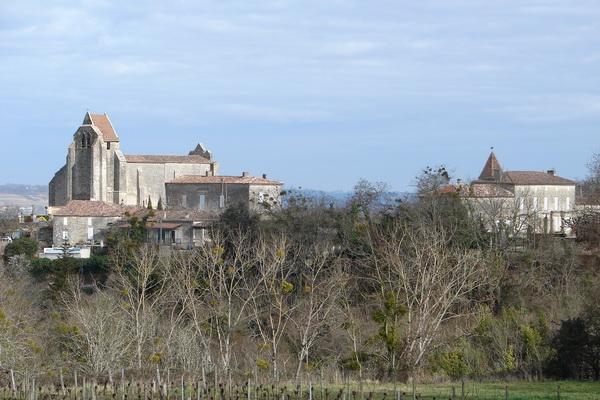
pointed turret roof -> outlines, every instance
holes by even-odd
[[[503,172],[502,168],[495,155],[492,150],[480,174],[479,179],[482,180],[499,180]]]
[[[119,139],[109,119],[107,114],[94,114],[87,112],[84,118],[83,125],[92,125],[96,127],[102,133],[102,137],[105,142],[119,142]]]

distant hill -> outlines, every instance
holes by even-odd
[[[0,207],[4,209],[11,207],[29,207],[34,206],[37,212],[41,212],[48,203],[48,189],[47,185],[36,185],[14,184],[9,183],[9,184],[0,185]]]
[[[17,184],[7,183],[9,184],[0,185],[0,193],[9,193],[19,195],[28,196],[32,196],[43,195],[47,196],[48,190],[48,185],[35,185]]]
[[[328,191],[308,189],[298,188],[286,188],[285,191],[290,195],[304,197],[318,203],[322,202],[326,204],[331,204],[336,207],[344,207],[352,197],[355,192],[349,191]],[[413,194],[402,192],[386,192],[381,205],[396,205],[398,200],[406,201],[405,200],[414,198]]]

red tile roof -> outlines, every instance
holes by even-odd
[[[489,156],[480,174],[479,179],[482,180],[495,180],[499,178],[502,173],[502,168],[495,155],[493,151],[492,151]]]
[[[168,222],[149,222],[147,226],[151,229],[159,229],[170,230],[174,230],[180,227],[182,224],[178,223]]]
[[[554,175],[554,172],[524,171],[503,171],[501,166],[492,150],[484,166],[478,179],[472,183],[488,183],[491,181],[504,184],[523,185],[575,185],[574,181]]]
[[[479,182],[474,182],[469,189],[469,195],[475,197],[488,197],[509,198],[514,197],[514,193],[509,190],[504,188],[502,184],[495,183]]]
[[[209,164],[214,162],[209,160],[204,157],[196,155],[182,155],[184,156],[176,155],[125,155],[126,161],[130,163],[155,163],[159,164],[170,163],[193,164]]]
[[[182,176],[166,182],[168,184],[219,184],[223,183],[228,184],[237,184],[260,185],[272,185],[279,186],[283,184],[281,182],[267,179],[266,178],[250,176],[211,176],[189,175],[187,176]]]
[[[82,217],[101,216],[121,216],[126,210],[125,208],[119,205],[106,203],[99,201],[77,200],[72,200],[52,214],[58,216],[78,216]]]
[[[119,139],[109,119],[107,114],[91,114],[87,112],[83,124],[93,125],[100,131],[105,142],[119,142]]]
[[[187,221],[191,220],[195,221],[202,220],[213,220],[218,218],[218,214],[212,211],[204,210],[184,209],[176,210],[172,209],[162,210],[151,210],[143,209],[134,214],[140,218],[142,218],[151,212],[152,215],[147,219],[150,221]]]
[[[460,194],[462,187],[458,185],[449,184],[440,187],[433,192],[438,195],[439,195]]]
[[[533,171],[506,171],[502,177],[502,182],[518,185],[565,185],[574,186],[577,182],[557,176],[552,173]]]

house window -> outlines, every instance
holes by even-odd
[[[90,226],[92,226],[92,218],[90,217],[88,217],[87,221],[87,225]]]
[[[543,202],[543,210],[546,211],[548,210],[548,198],[546,197],[544,197]]]
[[[219,206],[220,208],[224,208],[225,206],[225,198],[224,194],[221,194],[219,200]]]
[[[538,199],[539,198],[535,197],[533,199],[533,210],[536,211],[538,206]]]
[[[92,227],[88,227],[87,238],[88,240],[93,241],[94,237],[94,228]]]
[[[199,197],[199,204],[198,208],[202,210],[204,210],[206,207],[206,195],[204,194],[200,194]]]
[[[570,209],[570,197],[566,197],[565,208],[566,211],[569,211]]]
[[[554,210],[559,210],[559,199],[558,197],[554,197]]]
[[[111,144],[111,142],[107,142],[107,150],[110,150]]]
[[[69,235],[67,230],[63,230],[62,235],[62,239],[66,241],[69,239]]]
[[[522,198],[518,198],[518,206],[520,211],[523,212],[524,210],[524,198],[520,197]]]
[[[561,229],[561,217],[559,216],[554,216],[552,219],[552,227],[554,232],[559,232]]]
[[[187,206],[187,196],[186,194],[182,194],[181,201],[182,207],[186,208]]]
[[[67,226],[68,224],[68,217],[63,217],[63,226]]]
[[[205,240],[206,236],[206,229],[204,228],[200,228],[202,229],[194,229],[193,232],[193,239],[196,240]]]
[[[264,194],[263,192],[259,192],[258,195],[258,203],[263,203],[264,201]]]

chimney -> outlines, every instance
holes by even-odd
[[[546,171],[547,173],[548,174],[553,176],[555,175],[555,171],[554,169],[550,169]]]
[[[267,179],[267,174],[262,174],[262,178],[265,179]]]
[[[243,171],[242,173],[242,177],[247,177],[249,176],[249,172],[247,171]]]

